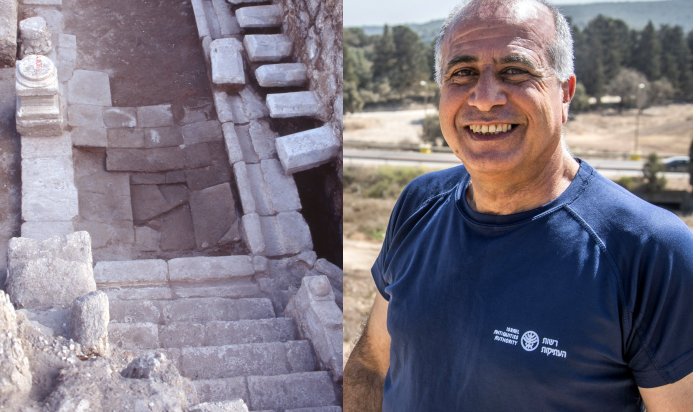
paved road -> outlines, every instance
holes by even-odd
[[[375,166],[380,165],[411,166],[438,169],[443,169],[460,164],[459,160],[451,153],[432,153],[426,154],[410,151],[344,148],[343,154],[345,166]],[[586,158],[587,162],[606,176],[610,177],[629,176],[642,176],[643,161],[637,161],[591,158]],[[684,177],[686,173],[665,173],[666,177],[671,178]]]

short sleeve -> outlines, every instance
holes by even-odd
[[[391,278],[387,276],[388,260],[388,255],[394,239],[394,235],[397,231],[399,216],[405,202],[406,194],[405,190],[400,196],[392,211],[387,227],[384,240],[379,254],[371,269],[371,273],[378,291],[389,302],[390,296],[385,290],[387,286],[391,283]]]
[[[636,281],[629,290],[632,310],[626,315],[630,317],[631,328],[630,339],[627,346],[627,360],[638,386],[648,388],[671,384],[692,372],[693,322],[693,242],[691,232],[685,227],[678,227],[648,239],[643,248],[643,256],[636,258],[639,273]]]

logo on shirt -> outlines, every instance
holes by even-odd
[[[533,331],[527,331],[522,335],[521,340],[521,344],[522,348],[526,351],[534,351],[539,345],[539,337],[537,333]]]
[[[493,341],[513,346],[520,346],[526,352],[533,352],[541,346],[540,353],[548,357],[567,358],[567,352],[559,348],[560,344],[558,340],[550,337],[540,337],[538,333],[531,330],[527,331],[520,335],[520,330],[516,328],[508,327],[504,329],[495,329],[493,332]]]

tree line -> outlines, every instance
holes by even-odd
[[[620,96],[619,109],[659,104],[671,101],[692,102],[692,63],[693,54],[692,31],[685,33],[680,26],[661,25],[658,29],[650,22],[641,30],[632,29],[622,20],[599,15],[581,29],[571,23],[574,39],[575,64],[578,83],[573,109],[579,111],[591,109],[593,100],[600,101],[604,95]],[[360,111],[367,105],[401,104],[411,100],[426,101],[437,93],[432,71],[434,44],[423,42],[417,33],[407,26],[400,25],[392,27],[385,25],[381,35],[366,35],[361,28],[346,28],[343,33],[344,67],[344,110],[348,112]]]

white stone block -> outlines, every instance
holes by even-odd
[[[111,97],[109,79],[108,74],[104,72],[81,70],[75,70],[72,77],[68,83],[68,100],[69,104],[84,104],[102,106],[111,106]]]
[[[22,137],[21,142],[21,155],[22,159],[45,157],[68,156],[72,156],[72,143],[70,135],[71,134],[65,133],[59,137],[29,137],[31,136]]]
[[[74,301],[71,310],[71,314],[72,338],[81,345],[82,349],[85,354],[92,354],[100,356],[109,355],[108,327],[110,318],[109,313],[109,300],[107,294],[102,291],[95,291],[80,297]]]
[[[313,247],[311,236],[308,225],[301,214],[297,212],[282,212],[275,216],[261,216],[260,221],[266,247],[266,256],[274,256],[293,255],[305,250],[311,250]]]
[[[210,31],[207,22],[205,11],[202,0],[191,0],[193,10],[196,24],[200,40],[207,36],[210,36]]]
[[[22,218],[26,221],[69,221],[78,215],[78,203],[77,190],[74,184],[74,175],[71,155],[58,157],[32,158],[22,160],[22,180],[23,184],[22,203]]]
[[[260,223],[259,215],[255,213],[251,214],[245,214],[242,218],[242,225],[245,242],[251,253],[255,254],[262,254],[265,249],[265,243],[264,241]],[[255,271],[256,269],[256,265],[254,265]]]
[[[68,125],[73,126],[78,126],[98,128],[104,127],[103,114],[102,115],[103,107],[101,106],[88,105],[80,104],[72,104],[68,106]]]
[[[244,112],[243,103],[240,96],[237,94],[230,94],[225,91],[214,91],[213,94],[216,111],[218,119],[221,123],[231,122],[238,123],[245,123],[249,121]]]
[[[296,211],[301,209],[301,204],[296,184],[292,176],[285,175],[280,163],[277,159],[261,160],[261,168],[265,185],[265,190],[271,202],[272,208],[274,212]]]
[[[168,261],[170,281],[192,281],[222,279],[249,276],[255,273],[252,261],[250,256],[222,256],[218,257],[200,257],[178,258]]]
[[[241,52],[242,46],[240,42],[233,38],[225,38],[212,41],[210,46],[211,52],[211,64],[212,82],[217,85],[226,86],[243,86],[245,82],[244,64]]]
[[[245,29],[256,28],[269,28],[281,26],[282,21],[282,10],[280,6],[276,4],[268,5],[244,7],[237,9],[236,16],[239,26]]]
[[[78,127],[74,127],[71,132],[72,144],[77,147],[100,147],[105,148],[107,145],[107,133],[105,128]]]
[[[241,30],[232,10],[231,10],[229,5],[223,0],[212,0],[212,5],[219,23],[221,36],[225,37],[240,34]]]
[[[261,34],[257,35],[245,35],[243,41],[247,54],[252,62],[277,62],[291,56],[292,50],[292,41],[286,36],[282,34],[274,34],[266,35]]]
[[[147,285],[167,284],[167,279],[168,267],[166,261],[158,259],[148,259],[144,260],[114,261],[105,261],[97,262],[94,268],[94,274],[95,280],[99,285],[118,284],[130,284]]]
[[[293,317],[297,323],[303,336],[307,337],[311,342],[323,366],[329,368],[335,381],[341,381],[342,375],[342,313],[336,304],[331,284],[326,276],[308,276],[304,277],[300,288],[290,301],[286,309],[286,315]]]
[[[54,222],[24,222],[21,226],[21,236],[27,238],[38,240],[44,240],[54,236],[65,236],[75,231],[74,226],[72,221],[58,221]]]
[[[255,152],[259,159],[270,159],[276,157],[275,140],[277,134],[273,131],[272,131],[268,122],[264,120],[254,120],[250,122],[249,129],[249,133],[252,145]]]
[[[291,174],[300,171],[309,169],[320,165],[330,161],[336,156],[340,149],[341,143],[331,126],[327,124],[321,127],[285,136],[276,139],[276,147],[279,158],[286,172]]]
[[[233,123],[224,123],[222,126],[224,139],[230,165],[233,165],[239,162],[244,160],[242,150],[240,146],[238,137]]]
[[[260,86],[265,87],[286,87],[303,86],[307,81],[307,70],[305,65],[301,63],[281,63],[279,64],[269,64],[258,67],[255,71],[256,78]]]
[[[159,104],[161,105],[142,106],[137,108],[137,125],[140,127],[161,127],[173,125],[173,116],[171,108],[171,104]]]
[[[272,118],[285,118],[305,116],[310,117],[321,117],[321,105],[314,92],[308,91],[303,92],[297,92],[270,94],[266,95],[266,103]]]
[[[266,216],[274,214],[275,212],[272,205],[271,196],[274,196],[269,191],[265,182],[264,179],[260,164],[256,163],[257,164],[247,164],[247,168],[246,168],[248,176],[250,188],[253,195],[256,207],[256,211],[259,215]]]
[[[130,107],[109,107],[103,109],[102,119],[105,126],[111,128],[134,128],[137,124],[136,108]]]

